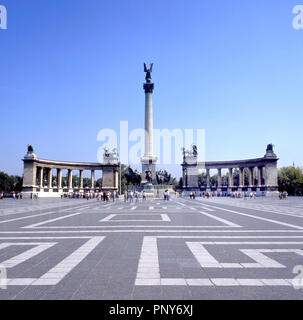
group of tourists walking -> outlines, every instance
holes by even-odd
[[[107,201],[111,201],[109,200],[115,201],[119,196],[117,192],[118,191],[102,191],[100,192],[84,192],[66,193],[62,193],[61,195],[61,199],[63,198],[84,199],[88,200],[93,199]]]
[[[145,191],[140,192],[136,191],[130,191],[126,190],[124,193],[124,202],[128,202],[133,203],[135,201],[137,204],[142,198],[142,201],[145,201],[147,197]]]
[[[194,200],[197,197],[195,196],[199,196],[203,198],[207,198],[226,197],[238,198],[242,198],[245,200],[249,198],[251,199],[255,199],[257,197],[257,193],[255,192],[244,191],[224,192],[220,192],[214,191],[210,192],[206,191],[197,192],[193,191],[195,192],[190,192],[189,197]]]

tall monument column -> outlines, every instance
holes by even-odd
[[[142,182],[154,182],[155,184],[156,178],[156,166],[157,158],[153,156],[153,118],[152,99],[152,95],[154,87],[154,83],[151,82],[151,75],[153,64],[151,64],[149,70],[144,62],[144,71],[146,74],[146,78],[145,76],[146,81],[143,86],[145,93],[145,150],[144,155],[141,159],[142,167]]]

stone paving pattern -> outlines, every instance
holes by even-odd
[[[169,201],[158,199],[138,203],[108,202],[94,200],[74,199],[0,200],[0,265],[7,267],[7,289],[0,289],[0,300],[11,299],[158,299],[303,299],[303,289],[294,289],[293,282],[294,277],[293,268],[297,265],[303,265],[303,198],[291,198],[284,200],[262,198],[245,200],[241,199],[219,198],[203,199],[173,198]]]

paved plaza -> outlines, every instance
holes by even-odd
[[[7,289],[0,289],[0,300],[9,299],[200,299],[303,299],[303,289],[294,289],[293,280],[297,275],[292,272],[296,265],[303,265],[303,199],[291,198],[284,200],[262,198],[245,200],[241,199],[219,198],[203,199],[173,198],[169,201],[156,199],[138,203],[108,202],[94,200],[74,199],[0,200],[0,265],[5,266],[7,271]]]

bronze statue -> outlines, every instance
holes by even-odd
[[[28,152],[34,152],[34,150],[32,146],[33,145],[28,144],[28,148],[27,146]]]
[[[193,145],[192,150],[193,156],[195,156],[195,158],[198,154],[197,150],[197,146],[195,145]]]
[[[164,183],[164,175],[162,171],[163,170],[161,170],[157,172],[156,175],[157,182],[160,186],[161,185]]]
[[[105,158],[109,158],[110,156],[109,149],[105,147],[103,148],[104,150],[104,156]]]
[[[145,78],[148,83],[151,82],[151,74],[153,66],[153,63],[150,64],[150,66],[149,70],[144,62],[144,72],[146,73],[146,77]]]
[[[145,171],[146,177],[145,177],[148,182],[151,182],[152,180],[152,173],[150,169],[149,169]]]

